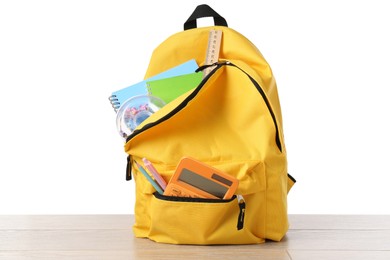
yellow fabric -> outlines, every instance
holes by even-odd
[[[279,241],[285,234],[288,228],[287,211],[287,193],[293,183],[287,176],[286,152],[283,139],[281,112],[275,83],[270,68],[258,50],[244,37],[230,28],[217,26],[189,30],[171,36],[154,51],[145,79],[193,58],[201,65],[204,60],[210,28],[223,31],[220,60],[228,60],[239,67],[224,65],[213,74],[193,99],[182,109],[169,118],[135,136],[126,143],[125,150],[131,157],[133,164],[133,173],[136,184],[136,196],[134,232],[137,237],[147,237],[158,242],[181,244],[242,244],[261,243],[268,239]],[[134,165],[134,160],[140,163],[143,157],[148,158],[164,178],[168,182],[182,156],[189,156],[208,164],[239,179],[239,187],[236,194],[243,195],[246,204],[244,226],[240,231],[236,227],[240,210],[236,199],[225,203],[181,202],[160,199],[153,194],[155,190]],[[190,91],[167,105],[147,119],[138,129],[156,121],[170,113],[190,95]],[[275,125],[265,101],[244,71],[249,74],[264,90],[276,117],[282,150],[277,147],[275,139],[276,133]]]

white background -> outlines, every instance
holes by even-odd
[[[389,121],[390,102],[389,98],[390,18],[386,1],[371,0],[361,1],[207,1],[89,1],[85,0],[51,1],[1,1],[0,8],[0,214],[133,213],[134,201],[134,182],[125,182],[126,155],[123,150],[123,143],[116,131],[115,114],[107,99],[111,92],[140,81],[143,77],[153,49],[170,35],[182,30],[182,25],[198,4],[207,3],[228,20],[229,26],[249,38],[261,51],[271,66],[276,77],[282,107],[290,173],[298,180],[289,195],[289,213],[370,214],[390,214],[389,163],[390,126]]]

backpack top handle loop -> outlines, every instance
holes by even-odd
[[[195,10],[184,24],[184,30],[187,30],[197,28],[197,21],[195,21],[199,18],[208,17],[213,17],[215,26],[224,26],[228,27],[226,20],[216,12],[209,6],[205,4],[201,5],[197,6]]]

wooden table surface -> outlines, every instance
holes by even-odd
[[[290,215],[290,229],[282,242],[272,242],[268,241],[264,244],[254,245],[226,246],[196,246],[159,244],[146,239],[134,238],[132,232],[133,215],[22,215],[12,216],[0,215],[0,259],[101,259],[222,259],[306,259],[310,260],[327,259],[390,259],[390,215],[383,216],[373,215]]]

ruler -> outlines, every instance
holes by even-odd
[[[205,61],[205,65],[209,65],[218,62],[222,35],[222,31],[220,30],[210,30],[208,42],[208,46],[207,48]],[[203,77],[204,77],[216,66],[210,66],[203,71]]]

